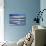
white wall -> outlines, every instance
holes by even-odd
[[[46,9],[46,0],[40,0],[40,7],[41,11],[44,9]],[[43,23],[41,20],[40,24],[46,27],[46,11],[44,11],[42,16],[43,18]]]
[[[0,0],[0,42],[4,41],[4,7],[3,9],[4,4],[4,0]]]

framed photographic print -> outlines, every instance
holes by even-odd
[[[19,26],[24,25],[26,25],[26,18],[25,14],[9,14],[9,23],[12,24]]]

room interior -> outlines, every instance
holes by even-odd
[[[46,46],[46,16],[45,15],[46,15],[46,6],[45,5],[46,5],[46,0],[0,0],[0,46]],[[15,22],[10,20],[14,20],[14,17],[16,17],[17,19],[15,19],[15,20],[19,20],[19,21],[15,21]],[[38,20],[37,20],[37,16],[38,16],[39,22],[37,23]],[[36,18],[36,20],[34,21],[34,18]],[[43,10],[45,10],[44,12],[42,13]],[[38,14],[40,10],[40,14]],[[41,15],[41,13],[43,14]],[[11,22],[13,22],[12,24]],[[17,22],[16,24],[15,22]],[[20,21],[21,20],[21,22]],[[23,21],[23,20],[25,20]],[[28,41],[28,40],[30,40]],[[41,16],[40,15],[41,15]],[[12,17],[13,17],[13,18]],[[30,33],[29,33],[30,32]],[[30,41],[31,40],[31,41]]]

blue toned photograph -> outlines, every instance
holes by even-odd
[[[15,24],[13,25],[19,26],[26,25],[26,18],[25,14],[9,14],[9,23],[11,24]]]

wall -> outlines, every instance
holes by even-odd
[[[41,20],[40,25],[41,25],[46,27],[46,10],[43,12],[42,18],[43,16],[43,23]],[[45,10],[46,8],[45,4],[46,6],[46,0],[41,0],[40,2],[40,6],[41,12],[44,8]]]
[[[0,0],[0,42],[3,42],[4,40],[4,2],[3,1],[5,0]]]
[[[4,34],[5,32],[4,36],[5,34],[5,40],[10,41],[17,41],[21,38],[25,36],[32,28],[32,24],[34,24],[33,20],[35,16],[36,18],[36,15],[37,17],[36,12],[38,12],[40,8],[40,0],[4,0],[4,13],[5,17],[4,15],[5,19],[4,17],[5,22],[4,20],[5,24],[4,22],[5,26],[4,24],[5,28],[4,30],[5,30]],[[26,25],[24,26],[18,26],[10,25],[9,22],[9,14],[11,14],[12,13],[16,13],[14,14],[19,13],[24,13],[26,16]]]

